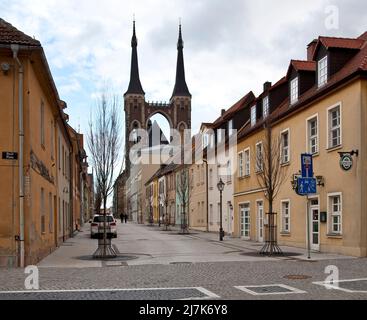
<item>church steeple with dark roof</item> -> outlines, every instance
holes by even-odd
[[[130,94],[134,94],[145,95],[145,93],[142,87],[139,74],[138,56],[137,52],[138,40],[137,42],[136,32],[135,21],[134,19],[133,26],[133,34],[131,44],[132,48],[131,69],[130,81],[128,90],[125,95]]]
[[[176,81],[173,93],[173,97],[176,96],[187,96],[191,97],[188,87],[186,83],[185,75],[184,58],[183,52],[184,44],[182,34],[182,27],[180,22],[179,29],[179,35],[177,47],[178,51],[177,63],[176,76]]]

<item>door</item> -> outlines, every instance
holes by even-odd
[[[257,208],[258,226],[258,242],[263,243],[264,241],[264,206],[262,201],[259,201],[257,204]]]
[[[250,240],[250,206],[249,204],[245,204],[240,206],[241,218],[241,227],[240,225],[241,231],[241,237],[245,239],[246,240]]]
[[[311,249],[315,251],[319,251],[320,249],[320,214],[318,198],[310,201],[310,229]]]
[[[229,235],[232,235],[232,230],[233,215],[232,204],[229,202],[228,202],[227,207],[227,231]]]

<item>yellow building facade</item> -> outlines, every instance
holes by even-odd
[[[279,245],[303,248],[307,248],[309,238],[312,251],[341,254],[362,257],[367,256],[367,202],[366,198],[367,174],[367,86],[363,68],[351,68],[366,55],[363,45],[361,51],[332,76],[328,75],[328,82],[322,86],[314,87],[299,96],[292,106],[289,96],[285,102],[278,104],[270,117],[272,124],[272,139],[279,141],[281,164],[281,171],[284,175],[285,179],[274,202],[274,211],[277,215],[277,235]],[[264,144],[266,135],[263,125],[257,125],[255,120],[239,133],[238,150],[238,168],[235,183],[234,203],[235,217],[235,235],[246,240],[265,242],[269,207],[264,188],[260,187],[256,160],[258,147]],[[317,193],[307,196],[299,196],[292,187],[293,174],[298,175],[301,169],[301,154],[313,154],[314,174],[318,180]],[[343,169],[341,163],[342,154],[348,154],[353,162],[351,168]],[[316,58],[315,77],[319,76]],[[321,38],[318,45],[322,49]],[[329,57],[329,64],[332,58],[332,53]]]

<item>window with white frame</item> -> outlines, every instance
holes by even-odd
[[[227,182],[230,183],[232,182],[232,168],[231,161],[228,161],[227,164]]]
[[[242,151],[240,154],[239,152],[238,161],[238,170],[239,178],[243,177],[244,175],[244,155]]]
[[[329,136],[329,148],[332,148],[337,147],[341,145],[341,109],[340,105],[338,105],[328,111],[329,132],[328,134]]]
[[[311,154],[315,154],[319,152],[319,146],[318,127],[318,118],[317,116],[307,121],[308,131],[308,152]]]
[[[290,100],[291,104],[294,104],[298,102],[299,96],[299,80],[297,76],[296,78],[291,81],[290,86]]]
[[[245,238],[246,239],[250,239],[251,233],[251,229],[250,210],[250,204],[248,203],[246,204],[241,204],[240,207],[240,231],[241,237]]]
[[[233,135],[234,131],[234,123],[232,118],[228,123],[228,135],[231,136]]]
[[[282,164],[286,164],[290,162],[290,137],[289,130],[287,130],[281,133],[281,158]]]
[[[210,169],[209,174],[209,188],[212,189],[213,187],[213,169]]]
[[[318,86],[320,87],[326,84],[328,79],[328,63],[327,56],[323,57],[318,63]]]
[[[269,101],[269,96],[266,96],[263,100],[263,118],[266,119],[269,115],[270,110]]]
[[[251,168],[250,166],[251,162],[250,157],[250,149],[246,149],[244,152],[244,174],[246,177],[250,176],[251,172]]]
[[[222,129],[218,129],[217,132],[217,142],[218,144],[222,143],[223,137],[223,131]]]
[[[256,125],[257,115],[256,105],[252,107],[251,110],[251,126],[255,126]]]
[[[282,204],[282,232],[285,233],[290,233],[290,221],[291,217],[290,216],[290,202],[288,201],[282,201],[281,206]]]
[[[264,164],[263,143],[261,142],[257,144],[256,145],[256,172],[258,173],[263,171],[264,169]]]
[[[342,195],[340,194],[336,194],[334,195],[330,195],[329,198],[329,202],[330,222],[330,229],[332,234],[342,235]]]

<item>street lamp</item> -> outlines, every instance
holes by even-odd
[[[217,185],[218,189],[220,193],[220,241],[223,241],[224,237],[223,222],[223,213],[222,209],[223,205],[223,200],[222,196],[224,189],[225,185],[221,178],[219,182]]]

